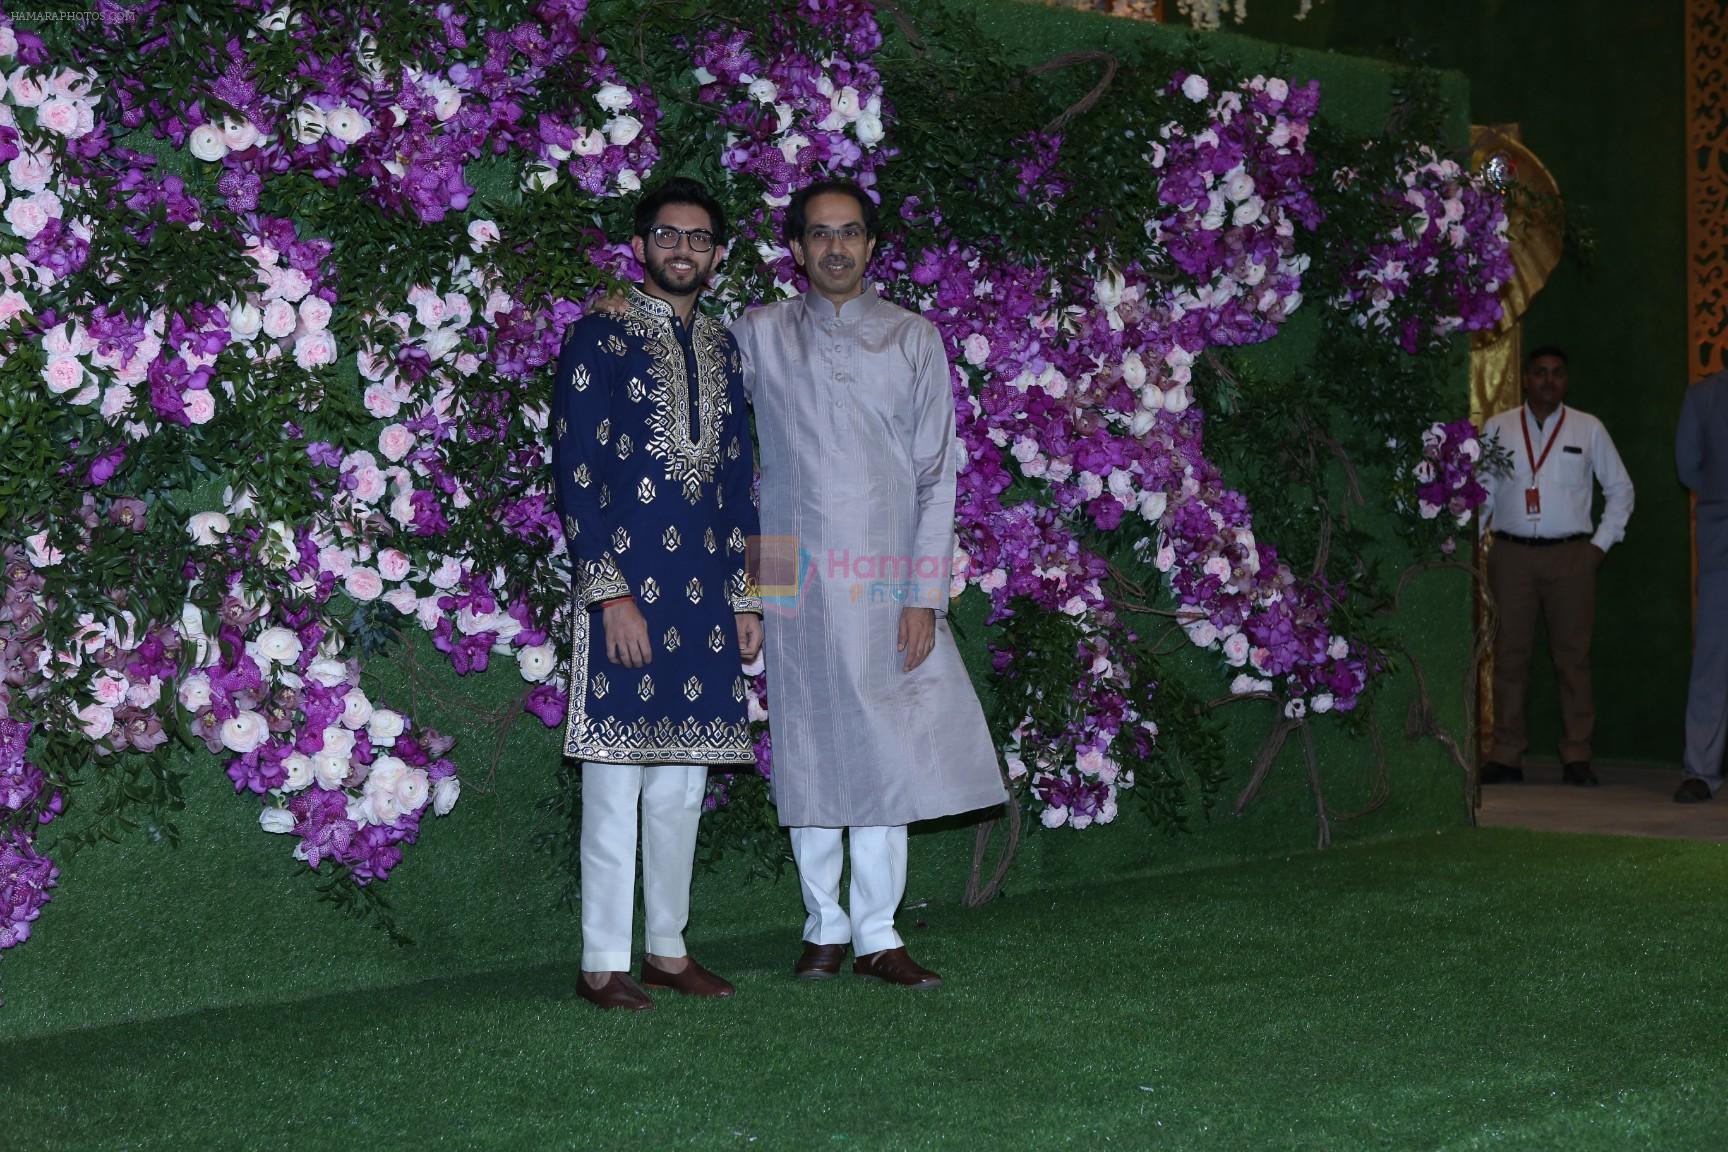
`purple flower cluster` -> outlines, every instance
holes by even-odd
[[[590,196],[620,195],[636,190],[658,157],[658,106],[647,92],[625,88],[605,49],[581,30],[586,6],[579,0],[543,0],[528,20],[510,27],[475,28],[454,3],[437,6],[416,55],[430,66],[386,69],[381,62],[375,13],[337,6],[301,11],[276,10],[261,18],[255,34],[222,44],[203,90],[185,104],[154,95],[143,76],[118,77],[116,91],[124,126],[146,126],[203,161],[223,164],[219,187],[232,211],[253,212],[268,177],[297,169],[333,186],[350,177],[384,208],[430,224],[468,210],[475,191],[466,178],[466,165],[485,156],[512,152],[529,163],[524,186],[543,191],[566,173]],[[168,48],[174,11],[152,2],[130,10],[128,24],[150,53]],[[284,42],[293,48],[296,69],[286,84],[261,85],[259,58],[280,53]],[[355,27],[356,37],[342,52],[323,51],[331,27]]]
[[[1395,184],[1378,197],[1398,218],[1396,225],[1355,253],[1340,254],[1346,268],[1345,289],[1333,303],[1345,308],[1358,326],[1392,334],[1407,354],[1461,332],[1493,329],[1501,320],[1500,288],[1514,273],[1503,197],[1456,162],[1424,148],[1401,168]],[[1334,176],[1345,187],[1358,178],[1347,169]]]
[[[784,206],[797,188],[824,176],[844,176],[873,191],[878,167],[893,154],[883,143],[892,117],[872,58],[882,43],[873,5],[863,0],[804,0],[796,15],[776,15],[766,41],[741,28],[721,28],[701,34],[692,53],[701,102],[712,105],[727,134],[721,161],[724,168],[759,185],[766,214],[741,221],[740,236],[754,242],[780,284],[791,286],[798,276],[789,251],[779,244]]]
[[[1204,319],[1194,334],[1208,345],[1250,344],[1268,340],[1302,301],[1301,280],[1310,259],[1296,252],[1297,228],[1312,230],[1322,217],[1308,183],[1315,164],[1304,145],[1319,98],[1317,81],[1297,88],[1280,79],[1257,76],[1213,98],[1210,83],[1198,74],[1177,73],[1170,88],[1205,114],[1167,123],[1150,139],[1145,158],[1157,175],[1160,210],[1147,224],[1147,261],[1157,271],[1167,262],[1180,272],[1178,287],[1167,296],[1175,321],[1197,313]]]

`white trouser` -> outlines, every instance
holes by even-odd
[[[632,947],[639,804],[646,952],[672,959],[686,955],[683,932],[687,923],[694,852],[707,775],[705,765],[630,765],[587,761],[582,769],[581,888],[582,969],[591,972],[629,971]]]
[[[814,944],[852,944],[855,955],[861,956],[901,946],[902,940],[894,928],[894,916],[904,894],[907,871],[907,828],[903,825],[845,828],[850,844],[851,870],[848,898],[850,915],[839,906],[839,891],[843,860],[842,829],[825,827],[791,827],[790,836],[807,917],[802,939]]]

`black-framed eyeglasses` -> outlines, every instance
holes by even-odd
[[[693,252],[701,253],[709,251],[714,247],[715,237],[711,231],[704,229],[682,229],[667,225],[661,225],[649,229],[648,234],[653,240],[656,246],[663,249],[676,249],[680,238],[684,238]]]
[[[821,226],[809,227],[804,234],[808,243],[819,244],[834,240],[839,240],[849,244],[858,242],[866,237],[867,229],[861,224],[851,224],[838,228]]]

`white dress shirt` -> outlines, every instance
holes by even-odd
[[[1483,438],[1495,440],[1510,452],[1513,464],[1509,476],[1482,478],[1489,495],[1481,531],[1499,531],[1522,537],[1555,538],[1586,534],[1603,553],[1622,538],[1634,504],[1634,486],[1602,422],[1587,413],[1562,405],[1541,424],[1525,405],[1489,418]],[[1602,487],[1605,503],[1600,523],[1592,527],[1592,475]],[[1540,514],[1533,517],[1527,513],[1526,488],[1535,487],[1540,491]],[[1532,482],[1532,457],[1526,450],[1522,425],[1527,421],[1531,452],[1542,465]]]

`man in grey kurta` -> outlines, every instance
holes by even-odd
[[[1685,723],[1684,778],[1673,799],[1685,803],[1709,800],[1723,784],[1723,750],[1728,739],[1728,370],[1700,380],[1687,391],[1676,435],[1676,466],[1680,481],[1696,495],[1697,589],[1695,639]]]
[[[953,522],[957,460],[952,382],[940,335],[929,321],[882,299],[862,274],[876,243],[876,208],[863,192],[845,182],[822,182],[798,193],[787,211],[788,242],[811,282],[810,293],[749,312],[734,325],[760,442],[760,506],[765,555],[802,556],[798,578],[777,590],[775,571],[761,571],[773,744],[773,794],[781,824],[789,826],[808,917],[797,975],[808,979],[834,975],[850,942],[856,972],[912,987],[933,987],[940,978],[911,961],[892,922],[906,882],[906,824],[994,806],[1006,799],[994,743],[946,620],[954,541]],[[848,830],[852,867],[848,916],[839,904],[842,829]]]

